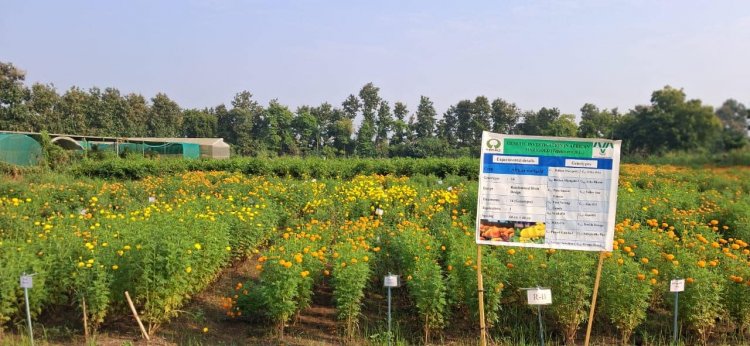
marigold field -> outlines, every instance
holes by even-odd
[[[322,287],[330,289],[338,320],[336,333],[342,342],[383,344],[385,312],[371,309],[374,300],[383,305],[382,277],[390,272],[400,274],[405,286],[397,289],[399,343],[441,343],[461,328],[463,335],[477,335],[478,301],[474,235],[477,177],[364,175],[344,179],[249,176],[241,173],[200,171],[147,177],[137,180],[103,180],[48,174],[3,179],[0,183],[0,334],[23,333],[25,311],[18,277],[23,273],[36,273],[30,299],[34,322],[66,309],[82,331],[83,303],[91,330],[106,329],[114,318],[131,315],[123,294],[128,290],[149,332],[156,334],[184,311],[180,309],[219,277],[230,264],[249,260],[258,274],[248,281],[233,283],[224,288],[223,318],[266,328],[269,334],[281,340],[300,313],[310,306]],[[620,179],[614,252],[606,253],[593,330],[599,343],[670,340],[673,297],[669,292],[669,280],[683,277],[687,283],[679,304],[681,337],[690,343],[711,342],[745,343],[750,322],[750,246],[750,169],[745,167],[689,169],[671,166],[623,165]],[[552,288],[553,304],[542,309],[548,339],[559,344],[582,340],[592,293],[598,253],[483,246],[485,313],[493,343],[535,343],[537,311],[527,306],[522,288],[540,285]],[[211,344],[210,332],[207,327],[203,343]]]

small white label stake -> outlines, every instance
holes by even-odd
[[[685,280],[683,279],[676,279],[670,281],[670,292],[683,292],[685,287]]]
[[[552,299],[551,290],[547,288],[532,288],[527,290],[527,299],[529,305],[548,305],[552,304]]]

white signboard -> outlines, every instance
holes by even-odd
[[[671,280],[670,283],[670,292],[683,292],[684,290],[685,284],[685,280],[683,279],[677,279],[675,280]]]
[[[388,275],[384,277],[384,287],[399,287],[399,277],[396,275]]]
[[[20,287],[23,288],[32,288],[33,286],[33,277],[30,275],[22,275],[20,278]]]
[[[529,305],[548,305],[552,304],[552,299],[551,290],[547,288],[535,288],[527,290],[527,300]]]
[[[481,244],[594,251],[611,251],[613,246],[621,142],[613,140],[509,135],[484,132],[482,139],[477,216],[476,243]]]

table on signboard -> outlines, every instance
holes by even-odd
[[[585,344],[588,343],[604,251],[611,251],[613,247],[621,142],[615,140],[511,135],[483,132],[481,150],[475,239],[477,244],[593,251],[601,251],[594,288]],[[480,330],[482,327],[482,298],[480,293]],[[483,292],[480,269],[478,273],[479,290]],[[481,260],[481,250],[478,249],[478,267]]]

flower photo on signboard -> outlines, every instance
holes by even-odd
[[[480,239],[495,242],[511,242],[534,243],[544,243],[545,229],[545,224],[542,222],[529,222],[507,221],[495,221],[487,219],[481,219],[479,228],[480,232]]]

